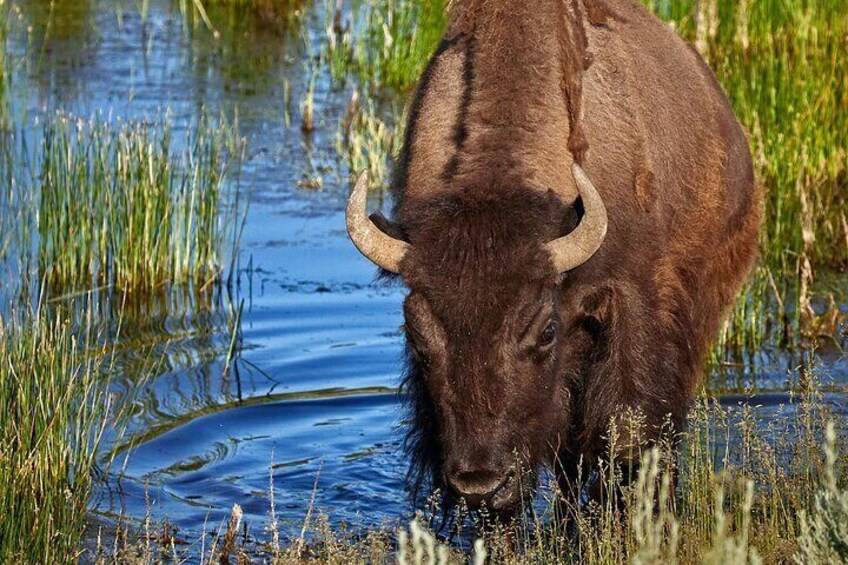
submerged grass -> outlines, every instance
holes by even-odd
[[[234,32],[248,33],[261,28],[280,33],[293,29],[302,19],[305,13],[305,0],[178,0],[178,5],[185,25],[192,27],[203,26],[217,38],[226,37]]]
[[[233,225],[238,225],[238,194],[225,185],[226,173],[238,173],[241,145],[227,125],[214,126],[207,118],[188,131],[180,153],[173,149],[171,128],[167,120],[150,124],[108,124],[96,120],[84,121],[57,114],[44,125],[37,172],[26,190],[37,196],[36,248],[40,277],[56,289],[72,290],[106,286],[120,290],[147,291],[166,285],[192,285],[201,287],[216,281],[227,264],[226,250]]]

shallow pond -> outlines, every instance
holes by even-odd
[[[260,530],[268,520],[272,476],[277,514],[284,528],[298,529],[314,492],[314,505],[338,520],[367,525],[397,520],[410,512],[402,481],[406,465],[400,449],[403,414],[396,390],[400,368],[402,289],[373,283],[374,268],[356,252],[344,233],[343,208],[348,191],[347,172],[332,148],[351,90],[332,87],[325,73],[319,73],[315,93],[317,129],[310,136],[300,132],[297,106],[307,87],[307,41],[316,48],[326,22],[322,3],[306,5],[302,28],[285,34],[253,26],[222,28],[218,41],[205,28],[184,29],[176,1],[152,0],[145,20],[132,2],[119,9],[114,2],[60,2],[53,16],[46,1],[26,1],[22,17],[33,33],[14,35],[13,49],[30,60],[28,68],[19,70],[13,94],[14,110],[31,124],[58,109],[83,117],[99,112],[112,118],[145,119],[169,110],[177,128],[207,109],[230,116],[238,109],[239,128],[249,145],[240,185],[251,194],[234,295],[218,299],[218,314],[185,317],[185,305],[178,300],[148,310],[124,331],[141,344],[156,343],[167,360],[142,382],[128,365],[115,379],[119,390],[134,390],[137,405],[124,437],[108,446],[116,458],[94,502],[94,514],[106,518],[123,516],[139,523],[147,515],[179,524],[183,534],[220,526],[234,503],[241,504],[254,530]],[[778,391],[785,387],[793,360],[760,354],[750,366],[733,369],[718,381]],[[243,304],[236,359],[227,363],[232,315]],[[828,360],[828,379],[845,384],[848,374],[844,356]],[[322,189],[299,188],[297,181],[316,174],[323,176]],[[761,401],[775,407],[789,400],[788,394],[770,394]],[[291,87],[292,128],[286,126],[286,83]],[[728,406],[745,400],[745,395],[726,397]],[[841,395],[832,401],[837,410],[845,410]]]

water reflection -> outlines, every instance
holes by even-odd
[[[204,107],[220,108],[228,116],[238,107],[249,122],[257,117],[279,116],[286,84],[290,84],[295,101],[301,93],[299,76],[288,76],[293,68],[300,72],[305,38],[300,35],[299,25],[313,6],[303,0],[263,0],[259,2],[203,2],[205,18],[201,18],[194,2],[183,0],[145,0],[146,12],[131,0],[93,0],[71,1],[29,0],[19,4],[23,18],[12,28],[13,51],[25,64],[18,82],[28,82],[19,90],[30,99],[30,110],[37,113],[44,109],[61,108],[81,115],[105,110],[125,118],[140,117],[169,106],[175,113],[175,122],[198,116]]]
[[[66,103],[76,99],[83,91],[82,85],[73,79],[73,70],[90,66],[97,60],[100,43],[98,20],[95,16],[100,3],[89,0],[31,0],[18,4],[26,24],[27,34],[26,59],[29,73],[35,78],[40,92],[54,92]]]
[[[102,291],[47,299],[43,308],[45,317],[72,321],[79,328],[77,333],[90,332],[88,342],[98,344],[100,349],[90,354],[106,355],[110,365],[109,377],[116,393],[129,402],[140,402],[130,391],[145,390],[151,404],[140,401],[144,409],[134,416],[144,418],[168,412],[163,406],[174,405],[173,413],[178,413],[185,407],[191,409],[199,405],[204,406],[221,398],[230,401],[238,400],[239,384],[231,382],[239,374],[229,365],[235,365],[241,347],[240,312],[231,295],[223,285],[201,291],[182,289],[139,294],[127,294]],[[152,396],[157,387],[148,390],[155,380],[172,381],[169,376],[185,374],[195,372],[197,377],[174,383]],[[142,420],[134,427],[143,428],[148,424]],[[216,383],[211,383],[212,374]]]

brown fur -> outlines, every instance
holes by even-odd
[[[655,439],[666,418],[682,428],[688,405],[700,382],[706,350],[754,260],[760,211],[747,141],[722,91],[700,56],[635,0],[616,1],[614,9],[603,0],[454,0],[453,24],[423,78],[413,101],[405,151],[396,175],[395,231],[409,241],[412,250],[403,261],[404,279],[411,291],[405,305],[410,358],[407,381],[415,419],[409,445],[415,464],[437,484],[489,483],[521,462],[535,466],[558,461],[565,477],[579,457],[592,462],[603,453],[606,427],[630,408],[645,414],[644,437]],[[556,273],[542,246],[574,228],[582,209],[569,170],[574,161],[581,163],[606,203],[610,222],[607,238],[595,257],[570,273]],[[517,503],[510,480],[489,503],[505,512]],[[554,342],[548,347],[543,339],[551,323],[556,324]]]

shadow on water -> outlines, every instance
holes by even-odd
[[[397,519],[409,511],[402,485],[405,463],[401,453],[402,417],[396,389],[401,357],[402,289],[372,284],[374,270],[346,241],[342,216],[348,181],[333,148],[337,126],[345,114],[350,93],[333,87],[325,73],[315,81],[316,130],[307,137],[298,128],[298,107],[313,79],[309,58],[326,22],[321,2],[262,0],[259,10],[207,1],[207,24],[188,1],[150,0],[148,14],[140,13],[136,2],[26,0],[20,4],[26,26],[12,35],[11,52],[30,61],[15,76],[16,109],[27,118],[29,128],[58,109],[86,115],[99,110],[124,119],[144,119],[168,107],[178,128],[211,107],[239,118],[240,133],[248,139],[248,156],[243,165],[242,184],[252,195],[232,297],[220,291],[206,293],[166,292],[140,300],[102,293],[93,308],[104,325],[104,342],[118,352],[111,376],[116,401],[133,404],[125,435],[112,432],[103,456],[115,460],[92,508],[98,516],[169,519],[191,533],[221,524],[233,503],[240,503],[254,528],[267,522],[271,476],[276,489],[277,510],[284,526],[299,527],[317,480],[316,505],[339,519],[365,524]],[[723,402],[735,406],[744,401],[766,405],[765,419],[781,405],[792,411],[792,398],[784,393],[803,359],[778,351],[762,351],[738,364],[713,368],[715,391],[757,389],[759,396],[725,396]],[[828,364],[827,383],[846,385],[848,364],[840,350]],[[296,182],[315,173],[324,177],[319,189],[300,188]],[[831,399],[836,407],[844,397],[835,392]],[[373,208],[392,204],[374,200]]]

